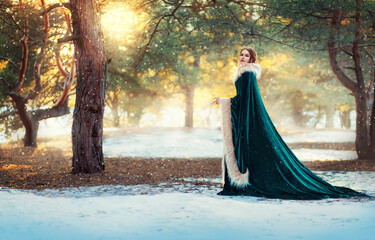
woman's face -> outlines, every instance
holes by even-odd
[[[250,52],[247,50],[245,49],[241,51],[239,59],[240,62],[244,62],[249,63],[250,61]]]

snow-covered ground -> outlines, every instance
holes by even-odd
[[[341,130],[317,130],[313,131],[308,129],[304,130],[299,129],[294,131],[289,130],[287,136],[281,134],[283,138],[286,143],[305,142],[328,142],[326,143],[335,142],[355,142],[356,135],[354,130],[351,131],[347,130],[339,131]]]
[[[221,157],[223,152],[222,148],[221,131],[212,129],[195,129],[191,130],[179,129],[153,129],[146,133],[145,132],[139,133],[140,132],[130,133],[122,136],[106,138],[103,143],[104,153],[106,156],[127,157],[142,157],[146,158],[157,157]],[[286,143],[305,142],[355,142],[355,131],[305,131],[300,132],[288,133],[292,135],[286,135],[282,136]],[[296,156],[302,161],[325,160],[345,160],[356,159],[358,156],[355,151],[332,150],[322,149],[292,149]]]
[[[105,156],[122,157],[142,157],[146,158],[159,157],[177,157],[181,158],[188,157],[222,157],[222,151],[221,129],[198,129],[186,130],[182,128],[157,128],[153,129],[149,128],[149,131],[141,130],[142,131],[128,133],[122,136],[118,136],[108,137],[104,139],[103,146]],[[355,142],[355,131],[349,131],[307,130],[303,130],[299,129],[293,132],[290,130],[281,136],[286,143],[307,142]],[[293,151],[301,161],[326,160],[348,160],[357,158],[357,153],[354,151],[342,151],[322,149],[293,149]],[[71,128],[71,116],[68,115],[60,118],[48,119],[52,121],[41,121],[38,137],[46,137],[66,134],[70,134]],[[113,128],[108,128],[103,130],[106,132],[122,131],[124,130]],[[23,134],[22,130],[15,134],[18,138],[22,138]],[[7,141],[0,133],[0,143]]]
[[[357,159],[358,157],[357,153],[355,151],[337,150],[317,149],[313,149],[302,148],[298,149],[292,149],[293,153],[302,161],[309,161],[322,160],[320,161],[329,160],[348,160]]]
[[[195,179],[186,179],[185,183],[150,185],[126,186],[107,186],[72,188],[39,191],[31,190],[17,190],[0,188],[0,225],[1,239],[23,240],[30,239],[135,239],[185,239],[289,239],[355,239],[372,240],[375,234],[375,200],[361,199],[332,199],[311,201],[266,199],[255,197],[231,197],[215,195],[220,190],[220,186],[194,185],[188,182]],[[375,194],[375,172],[316,172],[334,185],[343,185],[359,190],[364,190],[369,194]],[[205,179],[212,182],[219,182],[221,179]]]

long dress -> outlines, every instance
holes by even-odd
[[[256,80],[260,77],[261,65],[254,63],[245,63],[240,65],[235,78],[236,96],[232,98],[221,99],[220,104],[222,112],[222,127],[224,150],[222,165],[224,188],[218,195],[245,195],[271,198],[292,199],[316,199],[364,196],[369,197],[365,194],[345,187],[333,186],[316,175],[303,165],[283,140],[274,126],[263,103]]]

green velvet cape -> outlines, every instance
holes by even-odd
[[[231,125],[233,148],[238,169],[241,175],[247,179],[245,183],[236,184],[236,180],[231,179],[231,171],[228,172],[228,164],[227,157],[224,153],[223,166],[224,188],[218,195],[248,195],[272,198],[293,199],[311,199],[334,198],[361,196],[369,196],[345,187],[333,186],[316,175],[303,165],[283,140],[274,126],[268,114],[264,105],[258,88],[256,74],[252,71],[246,71],[239,77],[235,83],[237,95],[230,99]]]

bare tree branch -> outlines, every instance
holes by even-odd
[[[371,54],[368,50],[368,49],[364,48],[366,49],[364,49],[367,55],[369,56],[370,60],[371,63],[373,67],[372,72],[372,78],[371,76],[368,84],[367,91],[368,92],[372,92],[374,91],[375,77],[375,59],[374,55]]]
[[[235,14],[232,10],[228,5],[227,3],[225,6],[226,10],[227,8],[228,10],[232,16],[234,20],[235,21],[241,25],[245,25],[244,24],[241,20],[237,18]]]
[[[288,24],[284,26],[281,30],[272,35],[271,38],[273,38],[281,33],[286,30],[290,28],[293,24],[297,22],[296,18],[295,20],[294,18],[293,21],[292,21]]]
[[[53,117],[57,117],[65,115],[69,113],[69,108],[67,102],[65,102],[65,104],[58,107],[54,107],[47,109],[39,109],[35,111],[34,112],[34,118],[38,121],[49,118]]]
[[[9,91],[10,85],[7,80],[1,77],[0,78],[0,79],[8,88]]]
[[[289,44],[272,38],[264,35],[247,31],[247,32],[244,33],[245,36],[256,36],[264,38],[269,40],[280,44],[283,45],[300,50],[307,51],[324,51],[328,49],[329,48],[325,48],[307,49],[303,48],[294,46],[294,45]]]
[[[146,6],[153,3],[160,1],[158,0],[151,0],[146,2],[142,5],[138,4],[136,7],[136,9],[142,9]]]
[[[0,11],[7,15],[12,21],[14,24],[18,29],[19,30],[25,35],[28,36],[28,32],[25,32],[23,28],[22,30],[22,28],[13,17],[11,14],[4,10],[7,8],[2,9],[4,8],[0,8]]]
[[[55,3],[57,4],[53,4],[49,6],[50,7],[44,9],[40,14],[42,16],[56,8],[62,7],[66,8],[70,10],[72,9],[72,5],[69,3]]]
[[[342,67],[342,68],[351,70],[355,71],[355,68],[353,67]]]
[[[372,21],[372,27],[375,32],[375,18],[374,13],[369,10],[366,11],[369,13],[369,14]]]
[[[332,29],[330,32],[329,41],[327,45],[328,45],[328,51],[330,63],[333,72],[337,77],[340,82],[348,89],[353,93],[355,93],[357,86],[357,84],[348,77],[344,72],[339,65],[337,61],[337,50],[338,48],[336,40],[336,32],[338,31],[339,25],[339,20],[338,13],[334,11],[334,16],[332,24]]]
[[[57,65],[58,68],[60,72],[63,76],[65,79],[69,73],[68,71],[63,68],[62,59],[61,61],[60,52],[60,47],[61,43],[58,43],[55,49],[55,57]],[[65,37],[68,37],[71,33],[71,24],[70,15],[66,13],[64,13],[65,19],[66,24],[67,22],[67,30],[65,34]]]
[[[71,25],[71,21],[70,16],[69,14],[65,12],[64,14],[65,18],[65,22],[67,23],[67,31],[65,35],[66,36],[67,36],[71,35],[71,31],[72,33],[71,28],[72,28]]]
[[[339,47],[341,51],[342,51],[348,55],[352,57],[353,57],[353,54],[347,50],[344,49],[344,47]]]
[[[13,115],[15,115],[19,112],[17,110],[13,110],[11,111],[10,111],[3,113],[0,114],[0,119]]]
[[[62,43],[72,41],[77,40],[81,37],[78,35],[72,35],[70,36],[69,36],[58,39],[58,43]]]
[[[167,18],[168,17],[174,17],[175,19],[175,14],[184,2],[184,0],[181,0],[179,3],[173,10],[170,14],[164,15],[158,20],[147,43],[141,50],[141,52],[139,55],[139,57],[135,64],[135,67],[136,69],[142,60],[150,45],[154,37],[157,32],[159,26],[163,19]]]
[[[360,42],[361,38],[361,26],[362,22],[361,15],[359,11],[360,5],[360,1],[356,0],[356,10],[355,19],[356,25],[354,37],[354,40],[352,48],[353,58],[355,70],[356,77],[359,88],[364,90],[364,81],[363,74],[360,62],[359,47]]]
[[[62,94],[58,100],[55,104],[54,107],[60,107],[66,100],[68,96],[68,94],[74,81],[76,70],[75,54],[73,54],[71,66],[70,74],[66,76],[66,80],[64,85],[64,89]]]
[[[41,66],[46,54],[47,43],[49,31],[49,22],[48,11],[47,13],[43,15],[44,19],[44,31],[43,44],[41,48],[41,51],[34,65],[34,72],[35,86],[33,90],[25,97],[25,103],[26,103],[30,100],[34,100],[40,93],[42,89],[41,79],[40,72]],[[41,0],[42,8],[46,9],[46,5],[44,0]]]
[[[55,49],[55,57],[57,66],[59,71],[63,76],[65,79],[69,73],[68,71],[63,68],[62,59],[61,61],[60,53],[60,49],[58,45]]]
[[[21,89],[25,78],[26,70],[28,62],[28,38],[29,40],[28,33],[29,33],[28,26],[28,19],[25,13],[24,15],[25,17],[24,30],[24,34],[23,38],[21,42],[22,48],[22,56],[21,67],[19,71],[19,77],[17,82],[14,87],[14,90],[17,92]],[[22,1],[20,1],[20,4],[21,10],[24,14],[24,8]]]
[[[327,19],[331,19],[334,17],[330,16],[322,16],[313,14],[316,12],[310,12],[312,13],[307,13],[306,16],[309,16],[317,18],[327,20]],[[355,18],[355,16],[342,16],[341,19],[351,19]]]
[[[268,7],[268,6],[264,4],[251,2],[245,1],[235,1],[227,0],[227,2],[229,2],[241,5],[254,6]]]
[[[0,59],[6,60],[7,61],[13,65],[17,70],[21,70],[20,69],[14,62],[9,59],[5,57],[1,57],[0,55]]]

